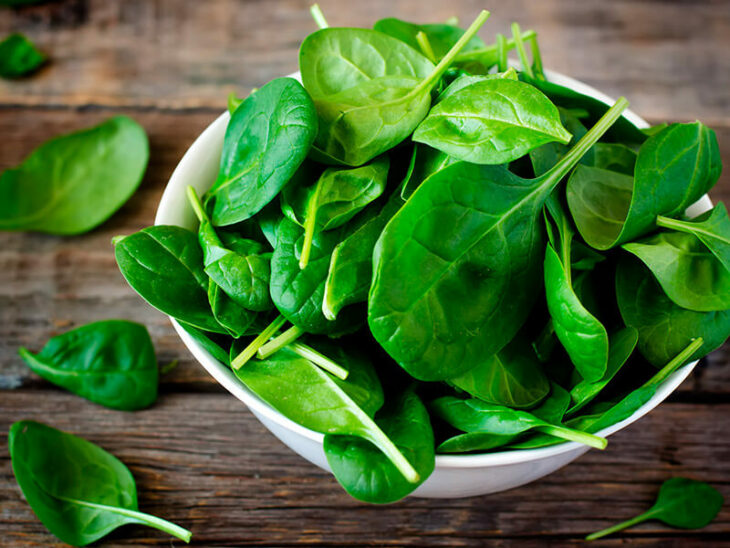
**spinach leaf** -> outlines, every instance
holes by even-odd
[[[692,233],[671,232],[663,232],[639,241],[625,244],[622,247],[642,260],[655,276],[669,298],[682,308],[703,312],[730,309],[730,273],[711,251]]]
[[[655,519],[673,527],[685,529],[698,529],[706,526],[716,517],[723,505],[724,501],[723,497],[717,489],[705,483],[687,478],[675,477],[664,482],[659,491],[656,502],[649,510],[631,519],[587,536],[586,540],[595,540],[628,528],[645,521]]]
[[[157,399],[158,367],[152,342],[146,328],[142,325],[124,320],[106,320],[85,325],[51,338],[40,352],[34,354],[21,346],[19,353],[34,373],[51,382],[91,401],[114,409],[135,410],[147,407]]]
[[[371,331],[378,342],[406,371],[419,380],[442,380],[458,376],[505,346],[524,322],[537,295],[542,232],[538,217],[543,204],[554,188],[613,122],[626,106],[625,98],[620,100],[547,174],[532,180],[522,179],[502,166],[482,166],[462,162],[452,165],[428,178],[389,222],[379,240],[374,255],[374,277],[369,298],[368,320]]]
[[[467,432],[476,432],[503,435],[513,435],[523,433],[533,429],[563,439],[588,445],[595,448],[602,449],[606,448],[606,440],[581,431],[550,423],[526,411],[516,410],[506,407],[487,403],[477,399],[464,400],[448,396],[444,396],[433,401],[430,407],[433,413],[457,429]]]
[[[278,78],[268,83],[247,98],[236,108],[227,127],[218,177],[207,194],[205,203],[214,225],[219,226],[233,224],[249,218],[258,212],[275,197],[289,180],[307,155],[317,133],[317,120],[315,108],[309,95],[296,80],[289,78]]]
[[[626,258],[618,263],[616,274],[616,295],[621,316],[626,324],[638,330],[638,346],[641,353],[649,362],[658,367],[663,365],[684,348],[696,337],[702,337],[705,342],[689,360],[698,359],[721,346],[730,335],[730,310],[706,312],[698,312],[681,308],[669,299],[649,270],[638,261]]]
[[[330,375],[318,367],[285,348],[265,360],[251,360],[245,367],[235,370],[236,375],[248,387],[283,415],[305,427],[326,434],[336,434],[360,437],[370,442],[383,452],[409,483],[417,483],[421,477],[391,440],[342,387],[349,381],[342,381]],[[291,397],[291,394],[306,394],[306,397]]]
[[[568,143],[572,136],[561,124],[557,108],[539,91],[529,84],[509,79],[488,79],[467,86],[449,95],[434,106],[412,135],[414,141],[423,143],[464,161],[480,164],[496,165],[510,162],[545,143],[555,141]]]
[[[229,334],[234,338],[239,338],[247,333],[257,316],[256,312],[246,309],[230,298],[222,288],[211,279],[208,288],[208,298],[213,315],[217,322],[226,329]]]
[[[584,379],[570,389],[570,397],[573,402],[567,414],[573,414],[592,401],[615,376],[631,355],[638,342],[638,331],[632,327],[626,327],[613,334],[610,339],[607,366],[605,372],[598,380],[592,381]]]
[[[300,51],[300,68],[304,84],[314,100],[321,124],[315,145],[328,155],[348,165],[358,166],[385,152],[407,138],[428,112],[431,101],[431,92],[450,65],[454,57],[476,33],[488,16],[484,10],[436,67],[425,57],[399,40],[379,32],[362,29],[323,29],[312,34],[303,41]]]
[[[658,216],[657,221],[658,226],[695,235],[715,256],[723,265],[730,272],[730,219],[724,204],[720,203],[711,210],[692,220],[679,220]]]
[[[201,330],[194,326],[178,320],[179,323],[185,331],[209,353],[217,360],[226,365],[230,364],[229,354],[217,339],[222,335],[215,333],[211,333]]]
[[[593,149],[594,159],[591,165],[594,167],[620,173],[633,176],[637,158],[636,152],[627,146],[619,143],[596,143]]]
[[[397,501],[409,494],[432,473],[435,465],[434,436],[427,410],[413,390],[408,390],[376,415],[375,422],[413,466],[420,478],[416,483],[408,482],[391,461],[372,443],[360,437],[327,434],[324,439],[324,449],[329,464],[336,479],[351,496],[365,502],[383,504]]]
[[[476,366],[459,376],[449,379],[450,383],[467,392],[471,395],[486,402],[516,408],[526,408],[533,407],[546,397],[550,391],[550,384],[530,345],[517,336],[495,355],[479,361]]]
[[[7,78],[17,78],[28,75],[36,71],[46,61],[46,56],[40,51],[36,47],[28,38],[21,34],[17,33],[13,33],[0,42],[0,77]]]
[[[146,168],[149,154],[148,140],[143,128],[130,118],[118,115],[95,127],[51,139],[34,150],[18,167],[9,169],[0,175],[0,230],[29,230],[61,235],[70,235],[84,233],[103,223],[127,201],[138,187]]]
[[[464,50],[454,57],[454,66],[458,67],[472,74],[481,74],[486,75],[489,70],[500,62],[500,43],[495,43],[479,49]],[[517,47],[514,39],[510,39],[504,40],[504,35],[498,34],[497,37],[503,40],[502,50],[506,61],[507,52]],[[522,33],[522,39],[526,40],[535,36],[535,32],[531,30]],[[506,70],[506,66],[505,68],[499,70]]]
[[[688,124],[673,124],[647,139],[639,151],[633,177],[604,169],[579,166],[573,173],[568,182],[566,192],[569,207],[578,230],[588,244],[597,249],[605,250],[638,237],[653,229],[657,215],[672,217],[681,213],[710,189],[718,179],[721,169],[719,150],[714,132],[699,122]]]
[[[473,84],[495,79],[505,79],[518,80],[517,72],[512,67],[507,70],[493,74],[479,75],[461,74],[450,83],[438,96],[435,102],[435,104],[453,95],[459,91]]]
[[[158,225],[149,227],[131,235],[115,238],[115,257],[121,272],[131,287],[148,303],[162,312],[201,329],[218,333],[227,332],[213,317],[208,300],[208,278],[203,269],[203,255],[195,234],[181,227]]]
[[[561,124],[572,134],[572,138],[569,143],[565,144],[558,142],[552,142],[541,145],[530,152],[530,159],[533,170],[536,176],[540,176],[550,170],[570,149],[581,138],[587,133],[587,129],[573,111],[567,110],[562,108],[558,108]],[[594,163],[594,152],[596,148],[601,143],[596,143],[581,159],[579,163],[591,165]]]
[[[162,519],[138,511],[136,484],[128,468],[115,457],[101,448],[83,439],[37,422],[20,420],[11,426],[8,441],[14,475],[27,501],[36,515],[49,531],[63,542],[76,546],[85,546],[105,536],[122,525],[135,523],[153,527],[189,543],[192,534],[181,527]]]
[[[413,168],[401,190],[401,197],[405,202],[420,185],[427,178],[448,166],[459,161],[455,158],[441,151],[422,144],[416,144],[414,149]]]
[[[416,50],[420,52],[419,43],[417,37],[420,31],[425,34],[437,60],[442,59],[464,34],[465,31],[457,26],[448,24],[417,24],[408,22],[395,18],[386,18],[378,21],[373,25],[374,30],[387,34],[407,44]],[[462,52],[467,52],[486,48],[486,44],[477,36],[473,36],[463,47]]]

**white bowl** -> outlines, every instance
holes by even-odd
[[[526,484],[553,472],[569,463],[589,450],[587,446],[573,442],[566,442],[555,446],[528,450],[515,450],[473,455],[437,455],[435,469],[431,476],[414,492],[414,496],[433,498],[458,498],[498,492]],[[191,185],[202,195],[216,179],[225,131],[230,116],[226,111],[208,126],[188,150],[173,173],[164,192],[156,215],[155,224],[176,225],[195,230],[198,223],[187,201],[186,188]],[[329,470],[323,448],[323,435],[303,427],[286,418],[262,400],[237,379],[229,367],[216,359],[188,335],[174,319],[170,318],[175,329],[192,354],[210,374],[232,394],[245,404],[272,433],[293,450],[322,469]],[[680,385],[696,365],[696,361],[682,367],[664,381],[651,399],[627,419],[600,431],[598,435],[606,437],[626,427],[652,410]],[[558,73],[545,71],[550,80],[612,105],[613,100],[588,85]],[[705,196],[687,211],[692,216],[711,209],[709,197]],[[631,111],[626,111],[625,116],[638,127],[645,128],[650,124]]]

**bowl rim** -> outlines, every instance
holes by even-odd
[[[217,360],[189,335],[175,319],[168,316],[174,328],[187,348],[209,374],[252,411],[263,416],[289,431],[322,445],[324,435],[304,427],[284,416],[246,387],[235,375],[230,367]],[[230,115],[226,110],[212,122],[196,139],[185,153],[173,172],[162,195],[155,218],[155,225],[176,224],[169,219],[175,216],[180,202],[179,197],[185,195],[185,190],[191,179],[202,159],[210,156],[210,149],[220,149]],[[454,455],[436,454],[436,469],[478,468],[514,464],[549,458],[587,447],[576,442],[567,441],[549,447]],[[686,379],[699,361],[693,361],[681,367],[661,383],[653,397],[629,417],[596,433],[601,436],[606,437],[628,426],[654,409]],[[609,105],[615,103],[612,98],[589,85],[558,72],[544,70],[549,80],[595,98]],[[706,194],[689,209],[690,215],[709,210],[713,205]],[[627,108],[623,115],[640,129],[649,127],[648,122]],[[300,81],[299,72],[288,75]],[[511,66],[519,66],[516,61],[510,60]],[[212,182],[198,185],[207,188]]]

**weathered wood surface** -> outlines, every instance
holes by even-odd
[[[0,232],[0,546],[52,546],[53,541],[26,506],[12,477],[5,441],[10,422],[31,417],[88,437],[123,458],[138,479],[141,507],[192,528],[196,545],[356,545],[575,546],[586,533],[637,513],[649,505],[660,482],[675,474],[709,481],[730,497],[730,444],[726,436],[730,409],[730,344],[712,354],[666,403],[630,429],[613,437],[606,452],[593,451],[563,470],[528,487],[487,497],[444,501],[409,499],[385,509],[362,505],[347,497],[330,477],[286,449],[195,363],[163,316],[144,304],[126,285],[116,268],[109,239],[150,225],[166,181],[182,154],[204,127],[223,109],[228,91],[244,90],[296,69],[296,50],[301,39],[314,28],[304,0],[155,0],[65,0],[14,10],[0,9],[0,33],[22,30],[48,51],[53,61],[35,77],[15,82],[0,81],[0,169],[11,167],[49,136],[94,124],[115,113],[126,113],[142,123],[151,138],[151,164],[140,190],[112,219],[90,234],[71,238]],[[483,34],[507,30],[511,19],[539,31],[546,65],[588,82],[614,96],[627,95],[636,111],[652,122],[701,119],[717,129],[726,167],[730,160],[730,1],[599,0],[483,2],[457,0],[428,7],[418,0],[322,1],[321,5],[332,25],[367,25],[383,15],[434,21],[456,14],[468,21],[484,6],[494,12]],[[108,411],[56,389],[29,373],[16,354],[18,345],[38,350],[48,337],[76,325],[110,317],[133,319],[149,326],[161,363],[179,357],[181,366],[163,378],[159,403],[150,410],[134,414]],[[670,546],[730,545],[730,514],[726,509],[710,527],[698,532],[677,532],[652,522],[603,545]],[[100,545],[171,544],[163,534],[128,526]],[[725,174],[711,196],[730,204],[730,173]]]

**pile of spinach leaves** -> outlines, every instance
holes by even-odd
[[[603,449],[607,442],[595,433],[633,415],[679,367],[712,351],[730,335],[730,220],[723,205],[694,220],[683,212],[716,184],[721,168],[715,133],[701,123],[666,125],[643,130],[621,115],[628,103],[623,97],[611,106],[546,79],[534,32],[512,27],[513,37],[488,45],[475,35],[488,16],[484,11],[466,31],[452,24],[418,25],[394,19],[379,20],[373,29],[329,29],[321,12],[315,14],[321,28],[305,39],[299,52],[302,83],[290,78],[276,78],[242,101],[234,98],[217,180],[201,197],[190,188],[190,203],[201,224],[196,232],[173,226],[154,226],[116,240],[116,258],[126,280],[151,305],[174,318],[217,359],[230,365],[241,382],[285,416],[325,435],[324,448],[333,473],[350,495],[367,502],[388,503],[408,495],[433,472],[435,454],[536,448],[570,440]],[[507,51],[515,47],[520,57],[521,70],[508,67]]]

